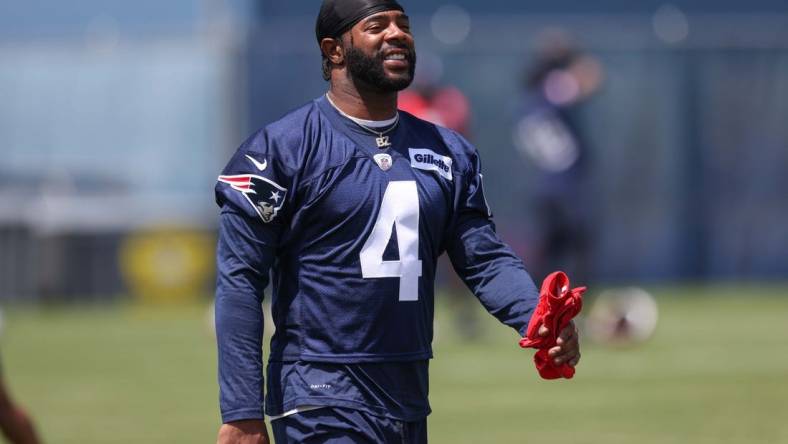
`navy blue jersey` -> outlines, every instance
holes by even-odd
[[[218,272],[216,318],[223,420],[259,417],[262,397],[260,303],[270,269],[273,283],[272,312],[276,330],[272,339],[270,361],[344,364],[418,361],[431,358],[434,282],[437,257],[446,250],[456,271],[490,313],[522,334],[538,299],[537,291],[521,262],[497,237],[483,192],[478,152],[458,134],[401,112],[400,124],[386,135],[391,146],[382,151],[371,134],[337,112],[323,96],[254,134],[240,147],[219,178],[215,195],[222,210],[217,258]]]
[[[265,414],[275,417],[302,406],[330,406],[362,410],[374,415],[405,421],[416,421],[426,417],[431,411],[428,399],[429,386],[428,373],[429,360],[409,361],[338,364],[319,362],[284,362],[268,361],[267,386],[265,401]]]

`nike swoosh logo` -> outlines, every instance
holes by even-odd
[[[248,155],[245,155],[255,166],[259,171],[264,171],[267,167],[267,159],[266,159],[261,163],[252,157]]]

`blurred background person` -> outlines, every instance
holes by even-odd
[[[38,438],[31,419],[24,409],[17,405],[12,398],[3,378],[0,376],[0,429],[7,440],[13,444],[37,444],[40,442]]]
[[[443,61],[436,55],[429,52],[420,57],[413,84],[399,94],[398,105],[399,109],[410,113],[417,117],[458,132],[470,140],[471,109],[470,102],[464,93],[456,86],[440,81],[443,74]]]
[[[525,71],[524,80],[525,89],[519,109],[513,136],[516,149],[525,162],[533,165],[534,176],[526,179],[532,186],[525,203],[525,209],[535,220],[536,226],[529,264],[538,282],[553,270],[565,270],[575,282],[586,284],[590,276],[590,249],[592,245],[593,212],[588,180],[590,146],[578,118],[578,113],[583,104],[597,92],[602,85],[603,68],[597,59],[579,50],[565,33],[551,31],[540,36],[540,44],[533,62]]]

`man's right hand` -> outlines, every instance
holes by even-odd
[[[230,422],[222,425],[218,435],[217,444],[270,444],[266,426],[263,420],[254,419],[252,420],[243,420]]]

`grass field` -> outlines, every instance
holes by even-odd
[[[654,339],[639,348],[613,349],[584,344],[583,359],[576,376],[572,381],[541,381],[532,366],[531,352],[518,349],[515,334],[485,314],[483,335],[472,343],[459,342],[447,308],[439,309],[435,354],[431,367],[431,395],[430,440],[438,443],[788,443],[788,288],[711,287],[707,288],[665,288],[654,290],[660,306],[660,322]],[[205,306],[167,307],[123,307],[106,308],[6,309],[6,328],[1,341],[4,372],[15,394],[33,414],[47,442],[68,444],[115,443],[214,443],[218,420],[213,338],[206,328]]]

